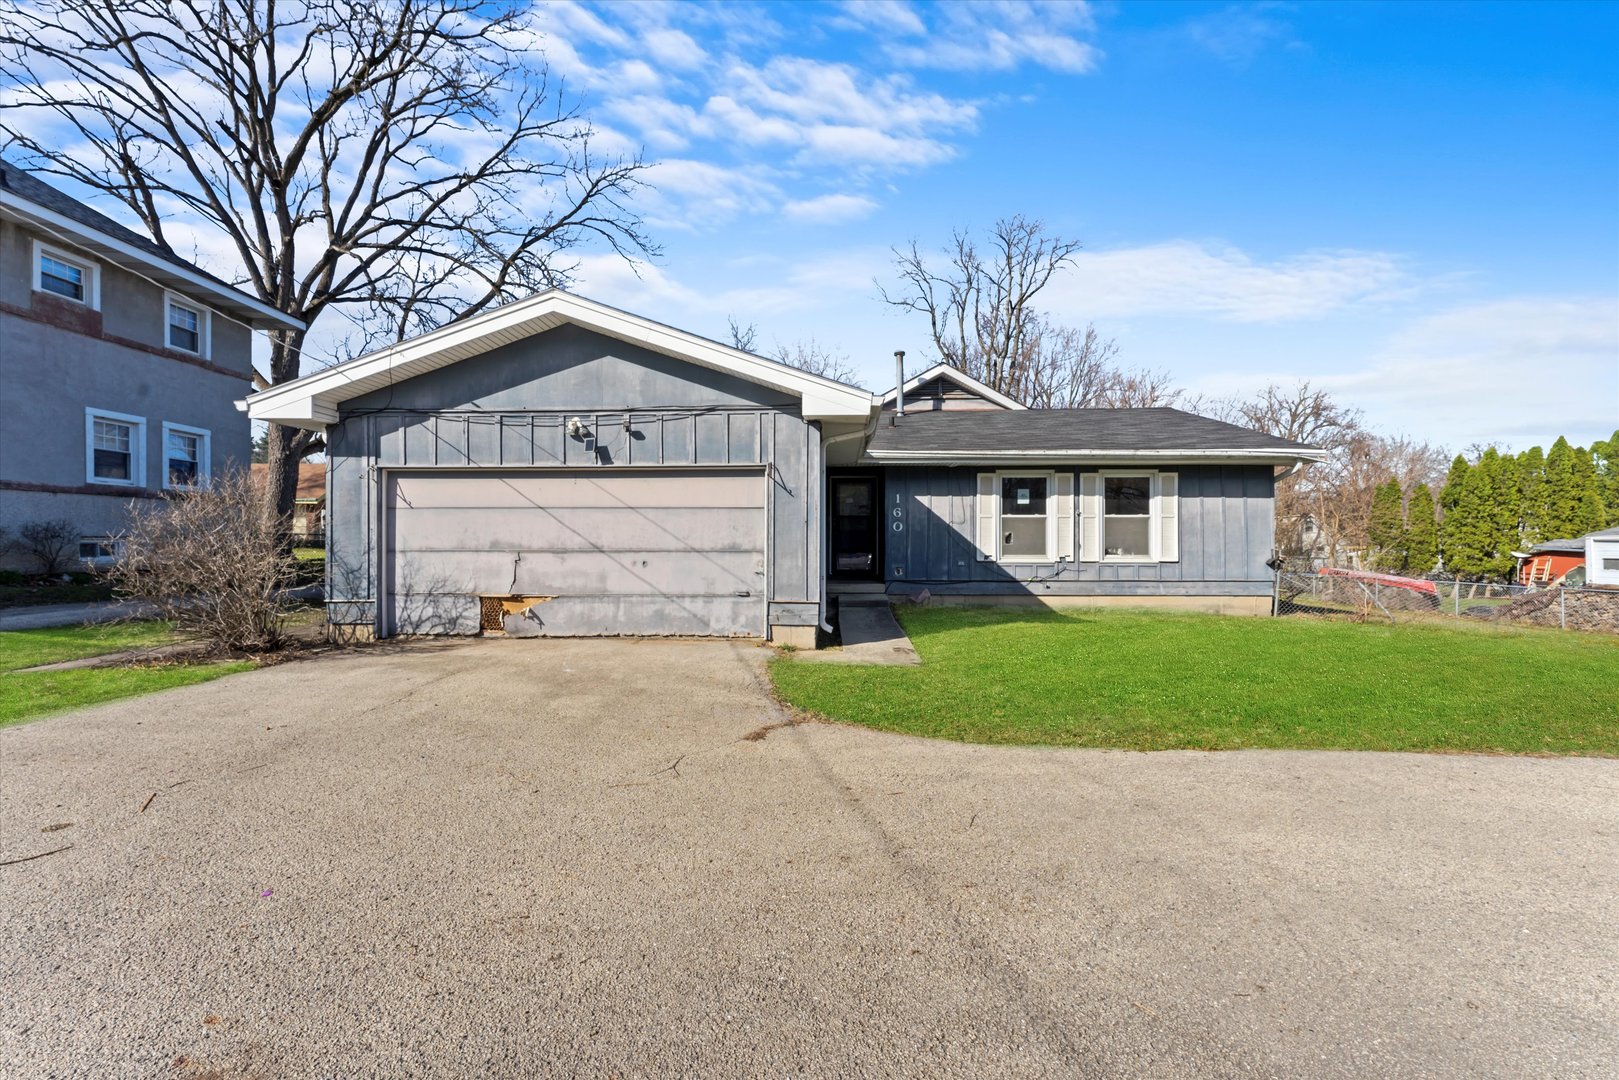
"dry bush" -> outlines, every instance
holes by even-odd
[[[41,574],[55,576],[66,572],[74,566],[79,538],[79,529],[71,520],[59,519],[46,521],[30,521],[19,526],[16,544],[38,567]]]
[[[215,650],[258,652],[280,646],[284,621],[292,605],[284,593],[295,581],[296,561],[284,544],[278,521],[268,511],[264,481],[242,470],[216,477],[208,488],[174,494],[150,507],[135,510],[123,539],[123,557],[108,573],[119,595],[153,604],[178,628],[207,640]]]

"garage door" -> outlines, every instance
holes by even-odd
[[[625,635],[763,636],[765,623],[766,483],[762,473],[694,470],[624,473],[584,472],[483,471],[391,474],[387,489],[386,633],[466,634],[479,632],[485,597],[519,597],[505,604],[504,628],[509,634],[556,636]]]

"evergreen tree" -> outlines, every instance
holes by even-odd
[[[1580,488],[1574,450],[1565,437],[1559,437],[1546,456],[1544,514],[1541,526],[1545,539],[1572,539],[1588,531],[1578,527],[1582,519]]]
[[[1447,570],[1463,578],[1500,578],[1510,574],[1513,562],[1511,551],[1517,539],[1518,517],[1518,487],[1515,459],[1504,458],[1492,447],[1458,480],[1455,466],[1442,498],[1451,504],[1446,512],[1442,533]]]
[[[1467,477],[1472,467],[1463,455],[1458,454],[1452,462],[1444,485],[1441,491],[1440,502],[1441,508],[1447,511],[1454,506],[1459,498]]]
[[[1395,572],[1403,571],[1405,562],[1404,543],[1405,527],[1403,513],[1401,488],[1398,480],[1392,478],[1374,490],[1367,535],[1373,564],[1379,569]]]
[[[1463,455],[1458,454],[1453,461],[1440,495],[1440,504],[1443,514],[1440,524],[1440,541],[1441,553],[1446,569],[1453,574],[1460,574],[1455,565],[1457,556],[1465,546],[1461,538],[1465,530],[1465,523],[1459,518],[1453,521],[1453,515],[1461,502],[1473,468]]]
[[[1603,526],[1605,515],[1600,483],[1592,452],[1582,447],[1576,447],[1573,452],[1574,458],[1574,477],[1575,515],[1573,520],[1574,536],[1581,536],[1599,529]]]
[[[1548,538],[1542,530],[1542,523],[1545,517],[1546,484],[1545,455],[1539,445],[1519,454],[1517,460],[1520,489],[1520,542],[1524,549]]]
[[[1406,572],[1418,576],[1429,574],[1436,568],[1439,555],[1439,540],[1434,499],[1427,484],[1419,484],[1412,492],[1407,509],[1408,523],[1404,539]]]
[[[1603,527],[1619,526],[1619,429],[1607,440],[1596,440],[1591,448],[1598,477],[1598,485],[1604,508]]]
[[[1480,459],[1480,466],[1489,480],[1488,516],[1488,553],[1487,568],[1483,571],[1488,577],[1509,578],[1515,562],[1512,552],[1518,546],[1521,523],[1521,490],[1516,459],[1499,454],[1492,446]]]

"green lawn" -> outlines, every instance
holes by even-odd
[[[907,610],[900,617],[924,661],[921,668],[846,666],[775,659],[770,667],[778,692],[789,704],[833,719],[891,731],[982,743],[1157,749],[1297,748],[1619,755],[1619,638],[1548,630],[1424,624],[1399,625],[1129,612],[1062,612],[942,607]]]
[[[38,673],[16,673],[21,668],[165,644],[176,638],[165,622],[141,622],[92,627],[76,627],[0,632],[0,727],[51,713],[200,682],[254,667],[251,661],[209,664],[177,664],[138,668],[117,667]]]

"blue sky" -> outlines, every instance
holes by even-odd
[[[1127,364],[1167,369],[1196,393],[1246,395],[1272,380],[1313,379],[1364,410],[1373,427],[1458,447],[1492,440],[1520,448],[1564,433],[1583,443],[1619,427],[1619,6],[1599,4],[729,4],[547,4],[536,25],[550,65],[585,102],[605,148],[646,150],[652,187],[641,202],[664,255],[637,278],[608,258],[588,256],[580,267],[579,291],[703,333],[723,337],[728,315],[758,326],[764,344],[812,339],[851,360],[872,387],[888,385],[894,348],[921,364],[929,354],[925,326],[882,305],[872,278],[887,279],[892,245],[942,245],[954,227],[979,229],[1019,212],[1085,244],[1083,256],[1045,294],[1052,315],[1117,337]]]

